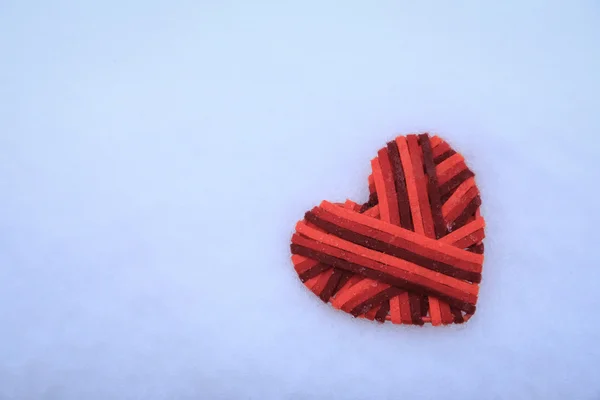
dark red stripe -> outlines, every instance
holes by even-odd
[[[378,199],[377,194],[378,193],[374,192],[369,195],[369,200],[360,207],[359,213],[362,213],[378,204]]]
[[[451,225],[451,230],[454,231],[464,226],[467,222],[475,213],[481,204],[481,200],[480,196],[477,196],[468,204],[463,211]]]
[[[454,317],[454,323],[455,323],[459,324],[464,323],[464,318],[461,311],[458,309],[454,307],[451,307],[451,311]]]
[[[428,192],[432,215],[437,239],[438,239],[446,235],[447,231],[442,212],[442,205],[440,197],[440,193],[438,187],[438,180],[429,137],[427,134],[420,134],[419,139],[423,154],[423,160],[425,167],[425,171],[428,177]]]
[[[420,296],[409,292],[409,302],[411,314],[412,323],[416,325],[423,325],[423,321],[421,317],[422,316],[421,307],[421,301]]]
[[[454,150],[451,149],[434,158],[434,162],[436,165],[439,164],[449,158],[456,153]]]
[[[334,271],[324,288],[320,295],[321,300],[327,303],[333,294],[335,289],[337,286],[341,278],[345,273],[343,270],[338,269],[334,268]]]
[[[475,175],[472,171],[467,168],[452,178],[447,182],[439,186],[439,192],[442,198],[447,200],[451,196],[452,192],[466,180],[474,176]]]
[[[358,316],[367,312],[374,307],[376,307],[387,301],[389,304],[389,299],[403,292],[399,289],[394,287],[390,287],[367,300],[352,309],[350,313],[355,316]]]
[[[376,320],[382,323],[385,322],[390,309],[389,301],[387,301],[383,303],[381,307],[378,311],[375,316],[375,320]]]
[[[396,277],[379,271],[373,270],[364,266],[346,261],[312,249],[293,243],[292,242],[291,247],[292,254],[297,254],[319,261],[319,262],[359,274],[368,278],[380,281],[399,288],[405,290],[414,292],[418,294],[434,296],[468,313],[473,313],[476,308],[475,305],[447,295],[429,287],[418,285],[401,278]]]
[[[427,296],[422,296],[420,297],[421,303],[421,314],[423,317],[427,316],[427,315],[429,311],[429,300]]]
[[[406,249],[400,248],[388,243],[377,240],[336,225],[317,216],[311,210],[304,215],[306,220],[329,233],[348,241],[358,245],[402,259],[440,273],[460,279],[477,283],[481,281],[481,274],[460,269],[448,264],[442,263],[414,253]],[[325,210],[321,210],[322,214],[327,215],[328,214]]]
[[[396,141],[392,141],[387,144],[389,158],[394,179],[394,182],[397,196],[398,208],[400,212],[400,226],[406,229],[413,230],[413,225],[409,202],[408,194],[406,186],[406,179],[402,165],[398,147]]]
[[[323,272],[332,267],[321,263],[318,263],[313,267],[299,275],[300,280],[304,283],[306,281],[319,275]]]
[[[478,254],[483,254],[484,252],[484,245],[483,243],[480,243],[473,245],[466,249],[469,251]]]
[[[354,274],[350,272],[346,271],[342,271],[343,273],[340,278],[336,286],[333,291],[332,296],[333,296],[338,293],[341,288],[347,283]]]

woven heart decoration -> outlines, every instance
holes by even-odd
[[[325,201],[305,214],[305,218],[297,223],[291,246],[294,267],[304,285],[323,301],[356,317],[385,322],[421,325],[428,322],[435,326],[466,322],[475,312],[483,261],[484,220],[480,214],[481,199],[471,170],[467,167],[464,158],[439,137],[423,134],[400,136],[383,147],[371,162],[372,173],[369,177],[369,200],[361,205],[349,200],[342,204]]]

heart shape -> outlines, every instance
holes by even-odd
[[[480,214],[481,201],[473,172],[466,166],[464,158],[438,136],[418,135],[399,136],[382,148],[371,162],[372,173],[369,177],[369,200],[361,205],[349,200],[342,204],[325,201],[305,214],[305,219],[297,223],[291,246],[292,262],[302,282],[323,301],[354,316],[384,322],[421,325],[428,322],[435,326],[467,321],[475,312],[483,261],[483,243],[485,223]]]

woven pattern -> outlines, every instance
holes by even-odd
[[[475,312],[483,261],[484,221],[479,212],[481,201],[473,173],[465,163],[464,158],[439,137],[423,134],[400,136],[386,145],[371,162],[372,173],[369,177],[369,201],[361,205],[349,200],[342,204],[325,201],[305,214],[305,219],[297,223],[291,246],[292,262],[302,282],[323,301],[354,316],[382,322],[389,321],[396,324],[437,325],[466,322]]]

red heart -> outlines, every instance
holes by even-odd
[[[385,322],[422,325],[426,322],[436,325],[465,322],[474,314],[483,262],[484,219],[480,215],[481,200],[474,179],[474,174],[465,163],[464,158],[439,137],[422,134],[400,136],[379,151],[377,157],[371,161],[372,171],[369,181],[370,198],[362,206],[348,200],[343,204],[335,204],[325,201],[305,214],[305,219],[297,223],[291,246],[293,264],[302,282],[324,301],[355,316]]]

